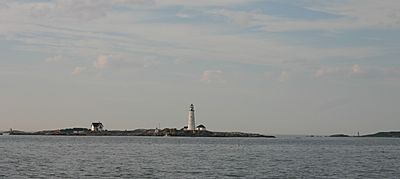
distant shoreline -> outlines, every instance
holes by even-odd
[[[336,134],[328,136],[330,137],[381,137],[396,138],[400,138],[400,131],[392,131],[388,132],[379,132],[372,134],[363,135],[357,136],[353,136],[342,134]]]

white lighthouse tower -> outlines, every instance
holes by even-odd
[[[194,110],[194,106],[192,103],[190,106],[188,120],[188,126],[187,130],[193,130],[197,129],[195,127],[195,121]]]

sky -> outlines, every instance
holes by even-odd
[[[180,128],[187,124],[189,104],[194,103],[196,111],[196,124],[203,124],[210,130],[256,132],[266,134],[287,134],[326,135],[335,133],[364,134],[380,131],[400,130],[400,1],[394,0],[184,0],[0,0],[0,130],[16,129],[29,131],[75,127],[89,127],[92,121],[101,121],[107,129],[127,129],[165,127]]]

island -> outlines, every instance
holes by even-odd
[[[400,131],[392,131],[388,132],[379,132],[374,134],[370,134],[361,136],[362,137],[400,137]]]
[[[332,135],[328,136],[330,137],[351,137],[349,135],[341,134],[334,134]]]
[[[75,136],[166,136],[189,137],[252,137],[271,138],[275,138],[275,136],[265,135],[253,133],[235,132],[216,132],[207,130],[205,126],[202,124],[195,126],[195,113],[194,106],[192,103],[189,107],[188,116],[188,121],[187,125],[180,129],[172,128],[158,129],[162,127],[154,129],[146,129],[124,130],[105,130],[103,124],[99,121],[91,123],[90,129],[86,128],[71,128],[52,130],[48,130],[33,132],[27,132],[14,130],[10,129],[10,131],[4,133],[10,135],[52,135]]]
[[[344,134],[335,134],[328,136],[331,137],[385,137],[396,138],[400,138],[400,131],[391,131],[389,132],[379,132],[372,134],[362,135],[352,136]]]
[[[146,129],[124,130],[110,130],[92,131],[91,129],[83,128],[66,128],[68,129],[47,130],[34,132],[14,131],[9,132],[9,135],[47,135],[70,136],[166,136],[189,137],[250,137],[271,138],[275,138],[275,136],[265,135],[253,133],[235,132],[216,132],[205,130],[185,130],[183,129],[179,130],[174,128],[156,129]]]

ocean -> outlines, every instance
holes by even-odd
[[[346,138],[310,137],[256,138],[196,138],[174,137],[108,137],[104,136],[92,137],[49,136],[0,136],[0,178],[400,178],[400,138]]]

